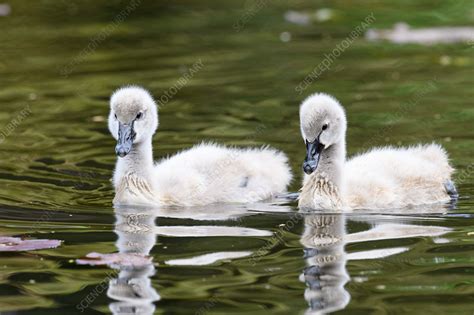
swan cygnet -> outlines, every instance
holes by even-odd
[[[284,193],[292,177],[287,158],[282,152],[269,148],[238,149],[212,144],[200,144],[173,156],[162,160],[155,164],[153,160],[152,137],[158,127],[158,113],[156,104],[149,92],[140,87],[131,86],[119,89],[111,96],[110,103],[111,107],[108,122],[109,131],[117,141],[116,150],[118,156],[113,181],[115,192],[114,205],[121,205],[194,206],[218,203],[241,203],[254,202],[271,198],[277,194]]]
[[[305,174],[299,200],[299,207],[303,209],[319,209],[342,210],[365,209],[395,209],[439,202],[447,202],[458,196],[451,178],[454,169],[450,166],[446,151],[437,143],[401,148],[387,147],[375,148],[346,161],[346,133],[347,123],[344,109],[336,99],[320,92],[309,97],[300,105],[300,125],[307,152],[303,167]]]

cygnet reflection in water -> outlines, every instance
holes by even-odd
[[[410,218],[399,218],[399,222],[393,224],[393,216],[390,223],[384,223],[378,224],[372,216],[350,217],[344,214],[307,214],[304,219],[305,227],[300,241],[304,248],[304,257],[307,266],[300,276],[300,280],[308,285],[303,295],[309,306],[306,314],[324,314],[343,309],[349,304],[351,296],[344,286],[351,280],[346,268],[347,261],[354,260],[379,259],[409,251],[407,247],[384,248],[350,253],[346,253],[345,244],[400,238],[425,237],[438,237],[450,231],[450,229],[444,227],[415,225],[404,223],[410,221]],[[348,219],[367,223],[373,227],[369,230],[350,234],[346,233],[346,223]]]
[[[111,298],[118,301],[110,304],[109,307],[113,314],[153,314],[155,309],[153,302],[160,300],[160,296],[152,285],[150,277],[155,274],[155,268],[152,262],[141,266],[118,266],[119,271],[118,278],[110,280],[107,295]],[[116,244],[120,254],[136,254],[144,256],[148,256],[156,241],[155,226],[155,215],[149,213],[139,212],[134,212],[129,209],[116,209],[116,217],[115,232],[118,237]]]
[[[117,277],[109,282],[108,296],[117,302],[110,303],[110,310],[115,314],[153,314],[155,309],[154,302],[160,300],[160,296],[153,286],[150,278],[155,274],[155,266],[151,257],[148,257],[156,242],[158,235],[177,237],[254,237],[271,236],[272,232],[266,230],[236,226],[236,221],[250,215],[277,209],[289,209],[282,205],[261,204],[246,205],[216,205],[206,206],[207,211],[201,212],[200,207],[175,208],[157,207],[115,207],[116,218],[115,231],[118,237],[116,244],[119,253],[102,254],[98,253],[91,253],[84,258],[76,260],[79,264],[100,265],[106,265],[119,271]],[[209,265],[220,261],[241,258],[252,255],[253,251],[223,251],[176,259],[169,259],[163,263],[170,265]],[[155,222],[160,218],[187,218],[199,221],[209,221],[208,225],[166,225],[157,226]],[[231,225],[214,224],[213,221],[229,221]]]

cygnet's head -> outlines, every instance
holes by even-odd
[[[343,108],[337,100],[331,96],[323,93],[317,93],[310,96],[304,100],[300,107],[300,126],[302,135],[306,145],[306,157],[303,166],[304,172],[309,175],[315,171],[318,165],[320,156],[323,151],[329,148],[334,144],[344,140],[346,131],[347,123],[345,113]]]
[[[109,129],[112,135],[117,141],[116,150],[116,154],[121,157],[126,156],[131,151],[133,146],[146,141],[150,141],[158,126],[158,117],[156,104],[148,91],[140,87],[134,86],[117,89],[112,95],[110,101],[111,107],[108,122]]]

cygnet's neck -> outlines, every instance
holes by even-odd
[[[322,209],[341,209],[344,205],[344,176],[343,171],[345,160],[345,140],[341,140],[340,142],[336,143],[325,149],[321,153],[318,165],[314,173],[305,177],[303,186],[299,198],[299,208]]]
[[[122,177],[132,174],[140,177],[146,179],[150,176],[153,165],[153,157],[152,144],[151,139],[134,144],[131,150],[126,156],[122,158],[118,158],[116,168],[116,180],[118,180]]]
[[[313,176],[318,177],[324,177],[330,182],[338,188],[340,193],[343,188],[344,178],[343,169],[346,157],[346,152],[345,139],[338,142],[323,150],[320,157],[318,165]]]

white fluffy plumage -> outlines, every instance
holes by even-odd
[[[109,117],[109,129],[114,138],[118,139],[119,124],[133,125],[134,139],[130,152],[123,157],[118,158],[113,180],[116,192],[114,204],[119,205],[127,204],[132,205],[194,206],[218,203],[241,203],[254,202],[271,198],[277,194],[284,193],[292,177],[286,156],[281,152],[267,147],[246,149],[232,148],[210,143],[202,143],[156,163],[153,162],[152,137],[158,126],[158,115],[156,105],[150,94],[142,88],[133,86],[120,89],[111,96],[111,109]]]
[[[302,104],[300,108],[300,118],[302,135],[305,141],[314,141],[318,139],[323,146],[316,169],[309,175],[305,175],[299,201],[299,207],[311,209],[329,209],[342,210],[365,209],[390,209],[410,207],[420,205],[451,201],[451,195],[457,194],[451,181],[451,177],[454,170],[450,165],[446,151],[439,145],[434,143],[402,148],[388,147],[375,148],[367,152],[353,157],[346,161],[345,137],[347,123],[344,110],[337,100],[326,94],[320,93],[308,97]],[[327,125],[326,129],[321,127]]]

